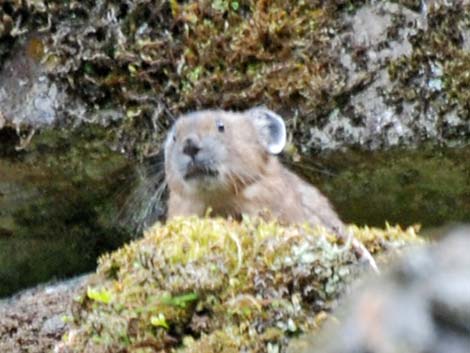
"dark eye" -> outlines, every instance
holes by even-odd
[[[223,122],[219,120],[220,121],[217,121],[216,125],[219,132],[223,133],[225,130],[225,128]]]
[[[177,135],[173,134],[172,139],[175,143],[176,141],[176,136]]]

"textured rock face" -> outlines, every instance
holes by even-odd
[[[40,61],[44,54],[44,47],[39,37],[26,37],[24,40],[20,41],[12,52],[11,56],[3,65],[3,69],[0,74],[0,102],[1,112],[5,120],[15,127],[40,127],[49,126],[57,122],[59,113],[62,109],[62,105],[66,102],[66,98],[64,87],[59,88],[56,83],[52,82],[47,75],[47,69]]]
[[[452,145],[465,143],[470,136],[468,79],[465,74],[470,66],[470,5],[467,1],[451,2],[382,1],[345,3],[341,1],[299,3],[295,1],[270,0],[261,2],[193,1],[182,4],[170,1],[152,1],[111,2],[9,1],[0,6],[0,57],[5,59],[0,65],[0,110],[7,121],[14,125],[46,125],[68,117],[74,124],[88,122],[112,125],[108,138],[125,150],[142,157],[159,149],[158,144],[174,117],[189,110],[208,108],[241,109],[262,103],[283,114],[290,122],[298,146],[306,152],[357,145],[367,149],[377,149],[400,145],[417,145],[426,140]],[[27,47],[27,56],[17,56],[23,46]],[[12,51],[12,42],[21,47]]]
[[[417,145],[423,141],[428,140],[451,145],[469,140],[470,124],[465,101],[457,98],[468,90],[460,84],[462,73],[452,69],[454,65],[458,67],[467,66],[469,39],[469,19],[467,14],[458,12],[453,5],[438,1],[409,8],[400,4],[384,1],[362,6],[352,15],[344,15],[341,22],[346,26],[332,41],[332,49],[339,54],[339,59],[346,72],[346,84],[351,88],[345,105],[332,110],[324,126],[312,128],[308,145],[326,149],[357,144],[370,149],[384,148],[400,145]],[[464,9],[468,4],[460,4]]]
[[[467,253],[470,246],[470,228],[466,227],[452,232],[440,243],[421,249],[412,251],[387,274],[360,288],[339,315],[341,324],[330,324],[319,337],[304,338],[290,347],[290,352],[306,352],[345,353],[362,352],[381,353],[396,352],[419,353],[466,353],[470,346],[470,268],[470,258]]]

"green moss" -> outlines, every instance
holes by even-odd
[[[148,232],[143,239],[134,242],[113,253],[102,257],[96,276],[91,281],[88,291],[76,305],[75,316],[76,327],[68,337],[66,344],[73,352],[113,352],[155,349],[176,352],[266,352],[286,346],[289,338],[303,332],[317,328],[358,270],[356,257],[349,248],[341,249],[336,243],[336,238],[321,229],[312,230],[303,226],[282,227],[278,223],[246,219],[241,223],[219,219],[201,219],[193,217],[173,220],[165,226],[157,225]],[[383,230],[353,227],[352,232],[375,252],[421,241],[413,229],[390,228]]]

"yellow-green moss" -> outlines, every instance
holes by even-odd
[[[144,238],[100,259],[98,270],[88,289],[76,303],[75,314],[76,329],[68,335],[66,344],[75,352],[151,352],[160,350],[186,352],[266,352],[285,347],[290,337],[316,328],[325,318],[339,296],[358,271],[357,260],[351,249],[342,247],[336,243],[336,237],[320,229],[313,230],[306,226],[283,227],[277,223],[246,219],[240,223],[218,219],[201,219],[194,217],[173,220],[165,226],[158,225],[148,231]],[[389,227],[385,230],[351,227],[353,232],[376,252],[410,243],[421,242],[414,230]]]

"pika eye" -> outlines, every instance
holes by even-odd
[[[223,122],[219,120],[219,121],[216,122],[216,125],[219,132],[223,133],[225,130],[224,124]]]
[[[172,137],[173,142],[176,142],[176,136],[174,133]]]

